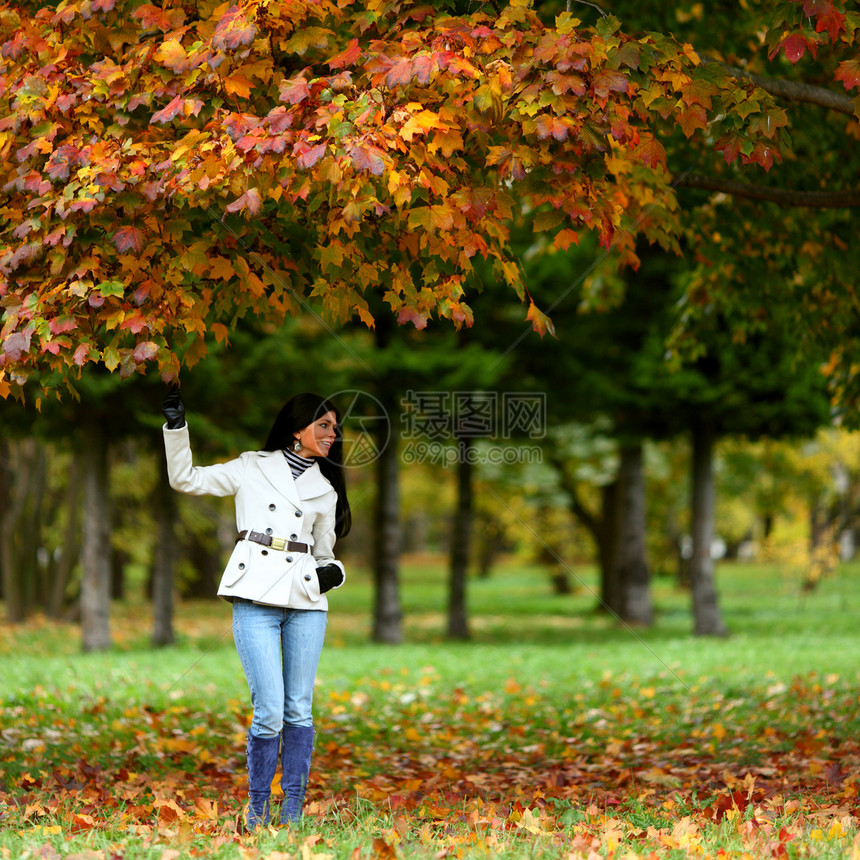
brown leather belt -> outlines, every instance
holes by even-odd
[[[299,552],[309,552],[309,546],[305,543],[297,542],[254,531],[243,530],[237,534],[236,542],[243,540],[248,540],[280,551]]]

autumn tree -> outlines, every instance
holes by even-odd
[[[317,301],[333,321],[373,321],[368,296],[374,292],[399,322],[423,327],[432,314],[461,326],[473,323],[467,292],[475,259],[487,259],[528,305],[527,318],[542,332],[548,320],[530,298],[509,245],[509,220],[516,206],[527,204],[541,213],[535,224],[565,248],[591,230],[631,261],[633,231],[672,246],[680,225],[660,137],[676,124],[727,154],[767,167],[785,140],[786,117],[754,81],[702,60],[689,45],[662,34],[630,35],[611,17],[588,27],[566,10],[547,25],[521,0],[499,10],[452,16],[410,3],[246,2],[231,7],[165,8],[123,0],[63,0],[57,8],[5,5],[0,11],[0,168],[4,193],[0,292],[3,310],[0,394],[20,394],[36,368],[44,389],[72,383],[80,367],[97,362],[126,376],[155,365],[166,379],[204,352],[206,334],[222,341],[237,318],[253,310],[276,322]]]

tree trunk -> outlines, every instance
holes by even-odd
[[[72,460],[69,469],[65,503],[67,516],[60,556],[54,567],[47,609],[48,617],[60,618],[63,612],[66,595],[66,590],[72,571],[80,553],[79,483],[80,471],[78,460]]]
[[[600,574],[600,586],[601,592],[598,604],[599,611],[610,611],[616,598],[613,579],[614,571],[613,556],[615,548],[614,533],[616,525],[617,484],[613,483],[603,487],[601,510],[599,515],[589,510],[580,499],[575,481],[569,476],[561,460],[551,459],[552,464],[556,467],[561,485],[568,495],[570,512],[590,533],[595,544]]]
[[[613,563],[615,585],[618,589],[618,598],[613,608],[621,619],[640,625],[650,625],[653,621],[653,612],[650,592],[650,579],[646,556],[646,509],[642,443],[623,445],[620,450],[620,458],[616,518],[615,547]]]
[[[82,444],[83,492],[82,573],[81,594],[81,619],[84,651],[104,650],[110,647],[109,619],[111,586],[111,562],[108,448],[108,437],[96,421],[89,425],[86,441]]]
[[[211,542],[191,534],[190,542],[180,549],[177,545],[177,555],[174,559],[174,564],[183,556],[187,555],[194,572],[194,580],[183,582],[180,593],[183,598],[210,599],[216,595],[220,575],[222,571],[222,551],[219,543],[213,550]],[[235,531],[234,526],[230,531]]]
[[[372,639],[377,642],[396,644],[402,643],[402,615],[399,593],[399,563],[400,541],[398,473],[398,429],[396,421],[391,420],[389,441],[381,448],[377,463],[377,497],[374,527],[374,565],[375,599]],[[397,416],[396,405],[390,402],[386,404],[389,415]]]
[[[715,485],[713,467],[715,437],[711,427],[696,423],[693,427],[692,464],[692,555],[689,565],[689,573],[692,592],[694,619],[694,631],[695,635],[724,636],[728,632],[721,615],[716,589],[714,565],[711,555],[711,547],[714,535],[715,503]]]
[[[616,533],[618,526],[619,484],[617,479],[610,484],[602,486],[601,515],[593,532],[597,545],[601,581],[600,610],[606,612],[616,612],[616,607],[620,607],[623,602],[620,584],[617,580],[617,571],[615,560],[617,545]]]
[[[37,551],[39,540],[39,518],[38,501],[42,495],[38,483],[44,479],[44,463],[40,464],[40,448],[34,439],[26,439],[14,444],[5,443],[0,455],[3,460],[2,494],[0,516],[0,567],[3,579],[3,590],[8,623],[21,622],[27,614],[28,594],[32,595],[37,569]]]
[[[155,513],[158,537],[153,559],[152,586],[153,621],[152,643],[155,647],[173,644],[175,640],[173,626],[175,563],[178,552],[178,544],[175,533],[175,525],[178,514],[178,508],[175,491],[169,485],[166,469],[161,468],[155,494],[156,509]]]
[[[492,514],[484,513],[482,516],[479,512],[476,516],[479,520],[480,526],[476,533],[477,543],[476,551],[477,557],[477,574],[480,579],[487,579],[491,576],[492,567],[499,553],[502,539],[502,532],[497,519]]]
[[[470,638],[466,601],[469,548],[473,516],[473,501],[472,482],[473,466],[471,460],[471,439],[459,439],[458,488],[457,505],[452,532],[450,560],[449,593],[447,638],[464,640]]]
[[[26,489],[26,504],[20,529],[23,547],[21,558],[22,589],[24,596],[24,613],[28,613],[34,605],[45,606],[47,602],[47,565],[44,558],[40,559],[40,554],[45,552],[42,539],[43,514],[47,475],[47,455],[44,446],[35,440],[26,440],[29,454],[32,458],[31,484]]]

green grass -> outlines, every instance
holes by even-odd
[[[578,571],[576,593],[557,597],[539,570],[507,563],[489,579],[469,582],[472,642],[445,642],[445,570],[438,562],[414,560],[403,570],[404,645],[388,646],[369,643],[371,584],[359,571],[331,599],[328,640],[319,671],[315,710],[319,734],[307,816],[301,827],[244,835],[236,830],[244,789],[243,739],[248,723],[247,689],[230,638],[229,607],[218,600],[180,607],[176,647],[149,650],[147,609],[134,603],[114,607],[115,649],[103,654],[79,654],[79,630],[36,618],[16,628],[1,627],[0,781],[0,856],[192,857],[256,857],[278,852],[308,859],[379,857],[498,856],[569,858],[597,856],[789,856],[840,857],[851,854],[856,839],[860,678],[857,657],[860,634],[860,565],[848,565],[809,595],[776,567],[723,565],[719,571],[722,605],[732,636],[722,640],[693,638],[688,594],[662,578],[653,587],[657,620],[652,629],[632,629],[595,610],[597,586],[593,571]]]

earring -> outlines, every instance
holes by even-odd
[[[297,439],[294,443],[292,447],[295,452],[297,452],[301,451],[302,447],[302,443]]]

